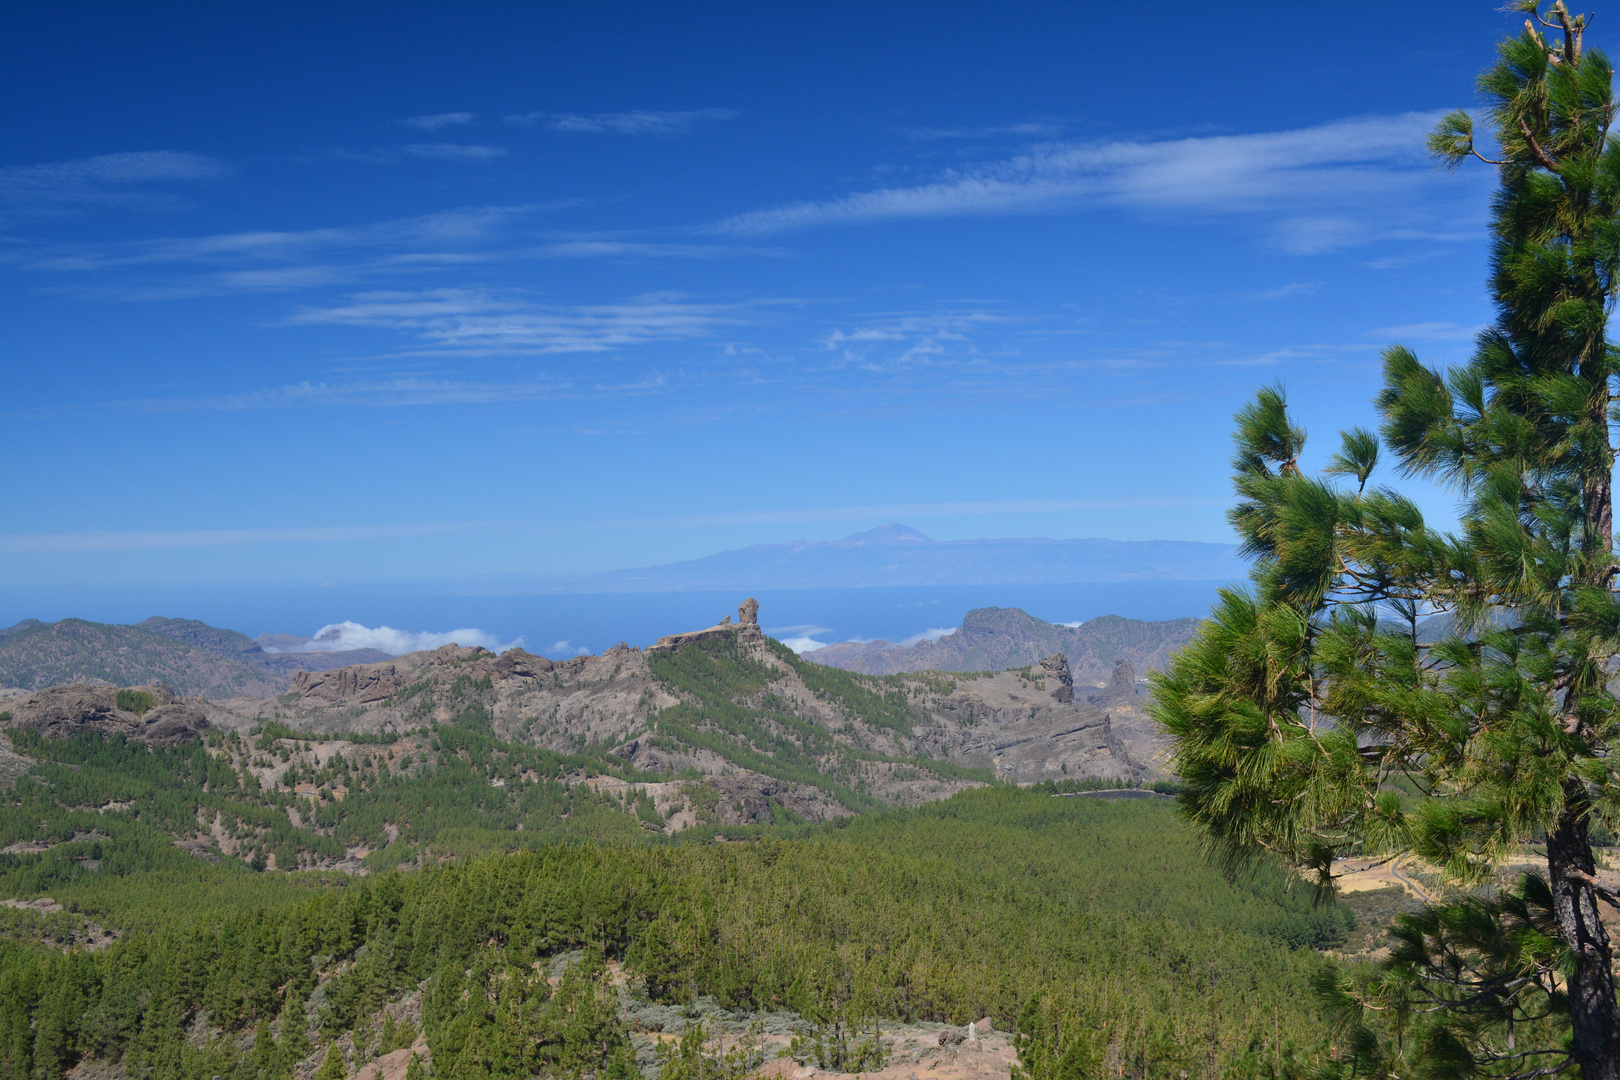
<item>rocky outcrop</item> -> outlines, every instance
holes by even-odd
[[[1088,700],[1100,706],[1117,705],[1134,705],[1139,699],[1135,670],[1128,660],[1122,657],[1116,663],[1109,682],[1102,690],[1089,696]]]
[[[297,671],[293,678],[291,690],[304,697],[333,702],[352,698],[361,703],[384,700],[406,686],[392,662],[379,664],[350,666],[323,672]]]
[[[1131,754],[1129,733],[1116,730],[1115,717],[1092,703],[1073,700],[1072,686],[1066,687],[1051,670],[1037,665],[1029,672],[1006,672],[958,683],[951,692],[927,704],[925,717],[915,729],[915,754],[993,769],[1000,779],[1021,783],[1068,778],[1152,779],[1158,775],[1152,765]]]
[[[1053,699],[1061,704],[1068,704],[1074,700],[1073,681],[1066,657],[1061,652],[1042,659],[1036,670],[1050,683],[1050,692]]]
[[[122,735],[131,739],[166,746],[192,740],[211,725],[199,705],[182,700],[164,685],[153,685],[128,688],[149,696],[152,706],[139,713],[118,708],[118,688],[83,683],[45,689],[12,708],[9,727],[30,729],[47,738],[65,738],[93,732],[105,736]]]
[[[514,647],[501,654],[494,664],[494,669],[498,676],[510,678],[535,678],[548,673],[556,666],[554,662],[542,656],[529,653],[522,649]]]
[[[735,635],[742,641],[762,641],[765,637],[758,624],[759,603],[750,597],[740,605],[738,611],[738,623],[734,626],[729,615],[713,626],[699,630],[667,635],[660,638],[649,648],[653,650],[675,649],[692,642],[719,639]]]
[[[726,620],[719,624],[701,630],[678,633],[661,637],[650,647],[650,651],[676,649],[688,643],[731,637],[738,630],[730,625],[729,615]]]

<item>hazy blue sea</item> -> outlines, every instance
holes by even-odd
[[[532,651],[544,653],[560,642],[597,653],[622,641],[642,647],[664,634],[706,626],[735,613],[746,592],[723,592],[563,595],[469,595],[450,587],[414,583],[384,586],[200,589],[9,589],[0,594],[0,628],[30,617],[53,621],[67,616],[114,623],[135,622],[152,615],[193,618],[255,636],[266,631],[310,635],[324,625],[350,620],[369,626],[431,632],[475,627],[506,643],[520,639]],[[762,625],[780,637],[804,635],[813,626],[817,640],[829,642],[858,638],[900,640],[930,629],[957,627],[966,611],[981,606],[1018,607],[1048,622],[1069,622],[1111,613],[1145,620],[1205,615],[1222,581],[1161,581],[1126,583],[817,589],[756,592]]]

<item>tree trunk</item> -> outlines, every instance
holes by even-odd
[[[1620,1080],[1620,1013],[1611,972],[1610,940],[1598,916],[1598,899],[1589,882],[1595,870],[1586,819],[1567,809],[1548,839],[1547,847],[1554,916],[1559,936],[1572,952],[1573,968],[1567,983],[1573,1036],[1573,1053],[1582,1070],[1583,1080]]]

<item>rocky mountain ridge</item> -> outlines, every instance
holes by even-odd
[[[901,646],[885,640],[839,643],[802,654],[809,661],[874,675],[931,670],[958,672],[995,671],[1032,665],[1053,654],[1064,654],[1074,679],[1095,686],[1111,681],[1116,663],[1123,658],[1139,671],[1163,669],[1171,654],[1191,637],[1198,625],[1199,619],[1144,621],[1108,615],[1074,626],[1044,622],[1017,608],[986,607],[968,611],[959,630],[936,640]]]
[[[1163,776],[1155,729],[1141,708],[1130,664],[1121,665],[1103,695],[1081,694],[1062,654],[1050,655],[1028,669],[966,675],[924,671],[876,678],[808,662],[761,633],[754,603],[743,604],[737,621],[667,637],[645,651],[623,644],[600,655],[556,661],[515,648],[502,653],[453,645],[372,663],[296,674],[283,692],[226,699],[179,698],[164,687],[149,687],[160,719],[184,716],[184,724],[152,728],[117,707],[113,688],[83,685],[45,690],[10,706],[9,724],[49,736],[92,730],[165,745],[216,728],[229,736],[272,731],[293,754],[242,762],[268,791],[283,783],[311,739],[328,748],[354,742],[428,746],[434,731],[470,725],[505,743],[600,763],[636,780],[576,773],[576,783],[620,785],[620,802],[649,799],[662,829],[677,830],[703,818],[739,824],[775,820],[777,810],[812,822],[887,805],[917,805],[992,780],[1026,783],[1050,779],[1119,778],[1148,782]]]
[[[228,702],[215,722],[240,725],[277,721],[300,731],[386,735],[450,721],[470,708],[483,711],[497,737],[565,753],[597,748],[647,772],[751,773],[805,799],[806,817],[835,812],[839,798],[781,766],[784,759],[812,758],[818,772],[844,770],[851,782],[881,802],[913,802],[958,789],[954,779],[895,767],[906,760],[937,759],[963,768],[992,770],[1002,779],[1030,781],[1068,776],[1154,779],[1162,775],[1153,725],[1141,709],[1130,664],[1111,669],[1111,696],[1101,705],[1077,694],[1064,656],[1051,655],[1027,671],[1006,671],[961,678],[928,671],[875,679],[837,673],[796,656],[760,632],[756,606],[743,605],[738,622],[666,637],[646,651],[622,644],[600,655],[553,661],[516,648],[496,656],[483,649],[451,646],[377,663],[297,676],[287,693],[266,699]],[[741,671],[731,694],[717,695],[701,682],[718,666]],[[674,710],[697,714],[676,733]],[[729,720],[721,714],[727,704],[744,715]]]

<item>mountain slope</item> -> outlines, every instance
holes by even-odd
[[[893,523],[836,541],[803,541],[755,546],[673,564],[542,581],[551,592],[645,592],[746,589],[850,588],[880,586],[920,586],[1194,580],[1225,581],[1244,577],[1249,570],[1232,545],[1192,542],[1030,538],[935,541],[915,529]]]
[[[55,623],[18,624],[0,638],[0,685],[37,689],[57,685],[88,682],[127,686],[161,682],[186,695],[217,697],[259,697],[279,690],[286,684],[282,678],[241,661],[142,627],[100,624],[78,619],[65,619]]]
[[[77,683],[97,683],[122,687],[162,682],[183,694],[213,698],[243,697],[256,698],[285,689],[294,673],[300,670],[320,671],[353,664],[388,660],[388,654],[369,649],[344,652],[266,653],[256,641],[238,632],[214,627],[197,620],[153,617],[133,625],[101,624],[73,618],[50,624],[32,618],[0,631],[0,685],[33,689]]]
[[[1118,660],[1126,660],[1137,672],[1163,668],[1171,654],[1189,639],[1200,621],[1195,619],[1144,621],[1109,615],[1073,627],[1049,623],[1030,616],[1019,608],[991,608],[968,611],[959,630],[939,639],[902,647],[887,641],[849,642],[832,645],[803,654],[807,661],[875,675],[917,671],[995,671],[1031,665],[1054,653],[1065,654],[1074,680],[1098,686],[1111,679]]]

